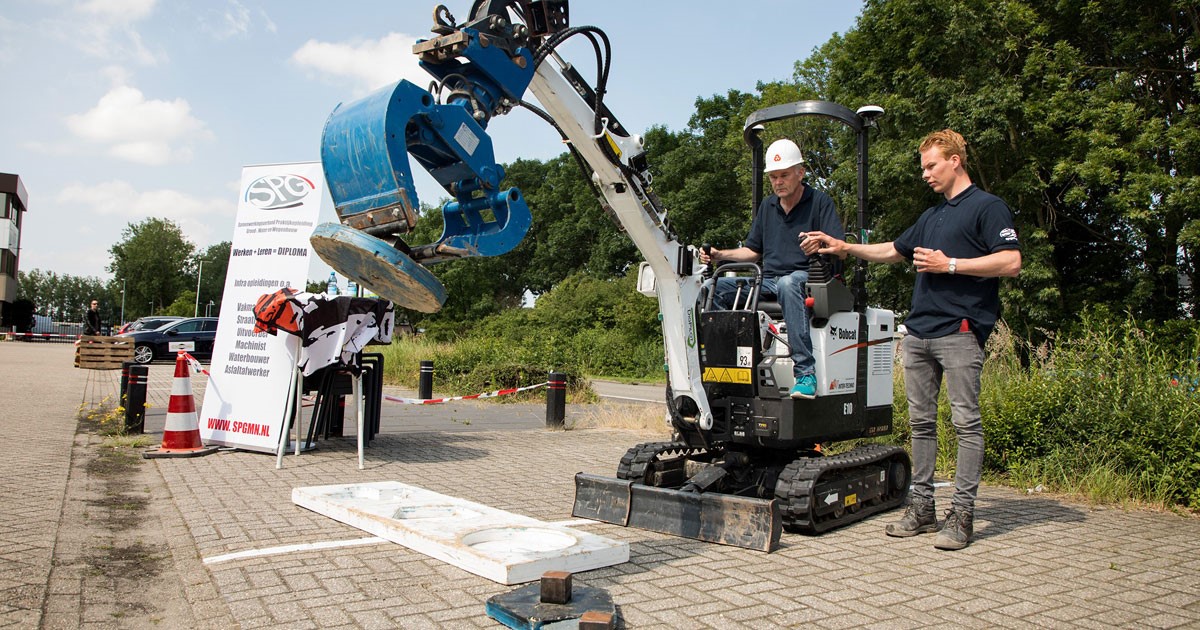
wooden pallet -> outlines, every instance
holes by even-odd
[[[74,365],[78,368],[98,370],[105,370],[120,369],[123,362],[133,360],[134,345],[131,339],[119,337],[93,336],[82,336],[76,348]]]

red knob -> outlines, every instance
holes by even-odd
[[[805,298],[805,304],[807,308],[811,308],[813,307],[815,303],[815,299],[814,298],[810,296]]]

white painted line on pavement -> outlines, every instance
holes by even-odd
[[[602,398],[607,398],[624,400],[641,402],[665,404],[665,401],[661,400],[619,396],[613,395],[598,395]]]
[[[371,537],[358,539],[289,545],[262,549],[242,551],[203,559],[203,564],[212,564],[239,559],[281,554],[302,551],[337,548],[372,544],[387,543],[391,544],[391,541],[378,537]]]
[[[274,555],[303,551],[339,548],[392,542],[376,536],[367,538],[288,545],[270,548],[249,550],[216,556],[203,559],[203,564],[213,564],[241,559]],[[600,522],[586,519],[575,519],[549,523],[553,525],[567,527],[602,524]]]
[[[565,527],[569,527],[602,524],[601,522],[587,519],[575,519],[571,520],[559,521],[548,523],[549,525]]]

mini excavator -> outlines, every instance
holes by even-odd
[[[867,306],[863,261],[850,287],[827,261],[814,261],[807,287],[818,388],[815,400],[795,400],[786,395],[794,382],[779,305],[758,299],[759,267],[709,269],[700,263],[696,247],[679,242],[655,193],[641,137],[627,132],[605,103],[610,54],[608,36],[595,26],[570,26],[568,0],[474,0],[467,20],[460,24],[444,5],[434,9],[433,37],[416,43],[413,50],[434,80],[427,90],[404,80],[333,110],[322,133],[321,161],[340,222],[319,225],[310,240],[316,253],[334,269],[401,307],[433,313],[443,305],[446,291],[427,266],[464,257],[502,255],[520,244],[531,224],[532,215],[518,188],[499,189],[506,171],[496,162],[486,127],[492,118],[524,106],[557,129],[592,184],[603,209],[633,241],[645,260],[638,270],[638,291],[659,300],[667,370],[666,404],[673,440],[635,445],[620,460],[614,477],[577,474],[574,516],[769,552],[777,547],[782,530],[817,534],[901,505],[908,490],[912,468],[906,451],[896,446],[870,444],[827,455],[829,443],[887,435],[892,427],[893,312]],[[755,209],[762,197],[763,147],[759,136],[765,124],[799,116],[816,116],[845,124],[857,138],[858,225],[866,225],[868,133],[884,110],[870,105],[853,111],[833,102],[805,101],[763,109],[748,117],[743,132],[752,154]],[[441,208],[445,227],[437,242],[413,246],[404,240],[416,224],[419,205],[409,160],[415,160],[454,198]],[[569,37],[587,37],[596,51],[597,77],[592,84],[556,50]],[[745,273],[745,295],[732,310],[711,309],[713,276]]]

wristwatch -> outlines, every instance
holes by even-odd
[[[956,273],[957,265],[957,258],[950,258],[948,265],[948,273],[952,275]]]

